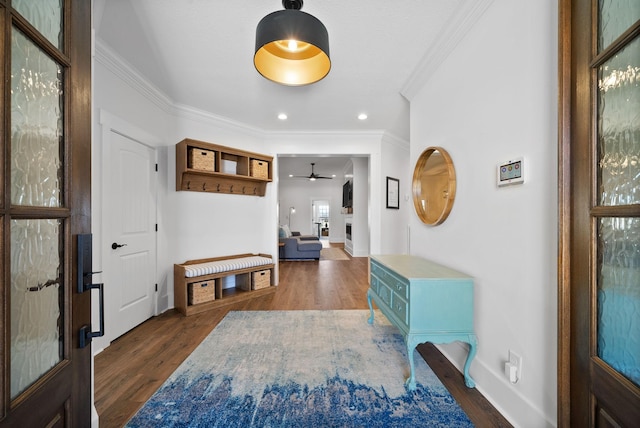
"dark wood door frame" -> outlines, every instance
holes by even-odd
[[[570,283],[570,231],[569,222],[571,214],[571,178],[570,174],[571,108],[572,93],[571,76],[572,71],[571,60],[571,0],[560,0],[559,5],[558,33],[559,37],[558,46],[559,50],[558,103],[558,140],[558,208],[558,317],[557,394],[557,419],[558,427],[570,427],[570,337],[571,327],[570,316],[571,312]]]
[[[558,193],[559,197],[558,256],[558,314],[557,421],[559,427],[615,426],[604,410],[597,415],[595,407],[605,406],[624,414],[620,423],[635,426],[633,421],[640,419],[640,411],[637,407],[637,389],[604,384],[616,374],[601,361],[592,361],[591,355],[596,343],[595,326],[590,314],[596,303],[592,290],[598,257],[593,246],[584,244],[586,238],[595,236],[596,226],[589,210],[612,215],[637,216],[637,206],[629,206],[615,212],[596,205],[596,145],[592,142],[597,136],[595,125],[597,107],[592,93],[594,81],[593,49],[597,44],[596,21],[598,2],[594,0],[559,0],[559,48],[558,155]],[[640,26],[637,22],[615,41],[620,46],[640,34]],[[600,404],[592,396],[597,389],[608,391],[599,397]]]

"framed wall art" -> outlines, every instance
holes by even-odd
[[[387,177],[386,180],[387,193],[386,202],[386,208],[391,209],[399,209],[399,180],[391,177]]]

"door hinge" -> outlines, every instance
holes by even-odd
[[[158,292],[158,285],[156,282],[155,287],[155,292]]]
[[[156,222],[155,226],[155,230],[157,233],[158,229],[158,225]]]
[[[158,165],[156,162],[155,167],[155,171],[158,172]]]

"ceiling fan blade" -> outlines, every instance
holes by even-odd
[[[322,179],[331,179],[334,177],[329,177],[317,175],[314,171],[314,167],[315,163],[311,163],[312,170],[310,175],[306,176],[290,176],[290,178],[305,178],[309,180]]]

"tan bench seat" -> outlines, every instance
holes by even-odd
[[[181,264],[174,264],[174,293],[175,309],[186,315],[197,313],[225,305],[275,292],[275,287],[267,285],[263,288],[246,290],[239,287],[223,288],[222,279],[229,276],[236,276],[236,285],[240,281],[243,285],[250,284],[252,273],[266,270],[270,270],[269,281],[273,281],[274,262],[271,256],[267,254],[241,254],[229,256],[205,259],[191,260]],[[189,304],[189,288],[196,286],[211,286],[211,280],[215,289],[215,294],[210,295],[211,301],[201,302],[194,304]]]

